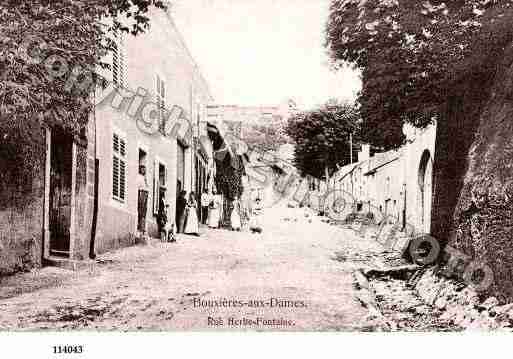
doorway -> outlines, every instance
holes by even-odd
[[[418,177],[419,193],[419,203],[420,227],[424,233],[429,234],[431,229],[431,220],[432,198],[432,181],[433,177],[432,172],[433,162],[429,151],[425,150],[421,158]]]
[[[73,162],[73,136],[64,133],[61,129],[56,129],[52,131],[52,143],[50,155],[50,180],[49,203],[49,223],[50,239],[49,243],[50,255],[70,258],[70,252],[71,231],[72,209],[72,184]]]

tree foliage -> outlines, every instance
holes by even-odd
[[[41,125],[61,126],[69,132],[77,134],[86,125],[92,104],[90,100],[91,88],[81,91],[69,87],[69,80],[75,69],[77,73],[88,74],[97,82],[101,78],[96,70],[108,68],[108,64],[101,62],[104,57],[114,46],[113,33],[119,31],[137,35],[149,28],[148,12],[151,6],[166,8],[164,1],[144,0],[33,0],[29,1],[5,0],[0,5],[0,70],[0,156],[14,162],[16,166],[30,170],[37,162],[42,151]]]
[[[350,134],[353,134],[353,140],[356,144],[359,140],[360,115],[354,105],[331,102],[314,110],[303,112],[297,112],[289,121],[286,130],[287,134],[295,141],[295,165],[300,171],[302,175],[309,175],[319,178],[325,177],[325,169],[328,168],[330,175],[340,166],[350,163]]]
[[[248,124],[244,130],[243,140],[249,148],[260,153],[264,153],[268,151],[277,151],[281,146],[291,141],[285,132],[286,122],[280,117],[268,123],[264,123]]]
[[[222,193],[230,200],[241,197],[243,192],[243,187],[242,178],[245,172],[243,160],[241,156],[226,154],[219,156],[220,158],[216,160],[216,166],[217,170],[216,183],[218,191]]]
[[[458,83],[472,80],[474,74],[494,75],[496,59],[503,53],[504,46],[513,40],[513,1],[483,0],[421,1],[399,0],[332,0],[326,31],[326,44],[331,58],[336,66],[349,62],[362,71],[363,87],[359,95],[363,120],[362,131],[365,139],[378,146],[389,148],[401,145],[405,139],[401,131],[403,122],[408,122],[418,127],[426,126],[435,117],[439,119],[441,109],[450,95],[458,91]]]

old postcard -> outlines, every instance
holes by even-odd
[[[0,332],[17,332],[265,332],[509,332],[513,327],[513,142],[513,1],[307,0],[29,0],[1,0],[0,16]],[[68,342],[52,344],[52,354],[82,354],[83,346]]]

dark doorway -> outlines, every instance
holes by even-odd
[[[73,138],[62,131],[57,129],[52,131],[51,161],[50,178],[49,224],[50,234],[50,254],[56,256],[69,257],[70,253],[71,204],[72,200],[72,154]]]

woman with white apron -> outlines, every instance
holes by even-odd
[[[240,214],[241,212],[240,203],[238,199],[236,198],[233,202],[233,208],[231,213],[230,222],[232,230],[236,231],[240,231],[241,229],[241,218]]]

